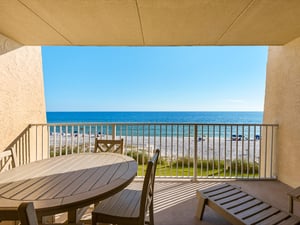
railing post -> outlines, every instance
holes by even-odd
[[[193,177],[192,181],[197,181],[197,161],[198,157],[197,153],[198,145],[198,127],[195,123],[194,128],[194,153],[193,168]]]
[[[112,140],[115,140],[116,138],[116,124],[112,124]]]

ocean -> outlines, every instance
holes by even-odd
[[[146,122],[153,123],[187,123],[222,124],[261,124],[263,120],[263,112],[47,112],[47,123],[81,123],[114,122],[133,122],[140,123]]]

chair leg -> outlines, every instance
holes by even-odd
[[[149,207],[149,223],[150,225],[154,225],[154,216],[153,213],[154,215],[153,210],[153,200],[152,200]]]
[[[97,223],[96,214],[95,216],[92,212],[92,225],[96,225]]]
[[[205,207],[205,206],[207,203],[207,199],[205,198],[199,198],[197,209],[196,213],[196,217],[201,220],[202,220]]]

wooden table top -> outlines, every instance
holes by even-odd
[[[83,207],[104,199],[125,188],[135,177],[137,170],[137,164],[135,160],[124,155],[109,153],[89,153],[85,154],[76,154],[51,158],[34,162],[11,170],[0,174],[0,220],[15,216],[14,212],[1,214],[1,209],[16,208],[21,202],[28,201],[33,202],[39,216],[51,215],[56,213],[68,211]]]

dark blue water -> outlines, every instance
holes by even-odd
[[[262,123],[263,117],[263,112],[47,112],[47,123],[79,123],[102,122],[147,122],[158,123],[162,122],[171,123],[210,123],[249,124],[257,124]]]

